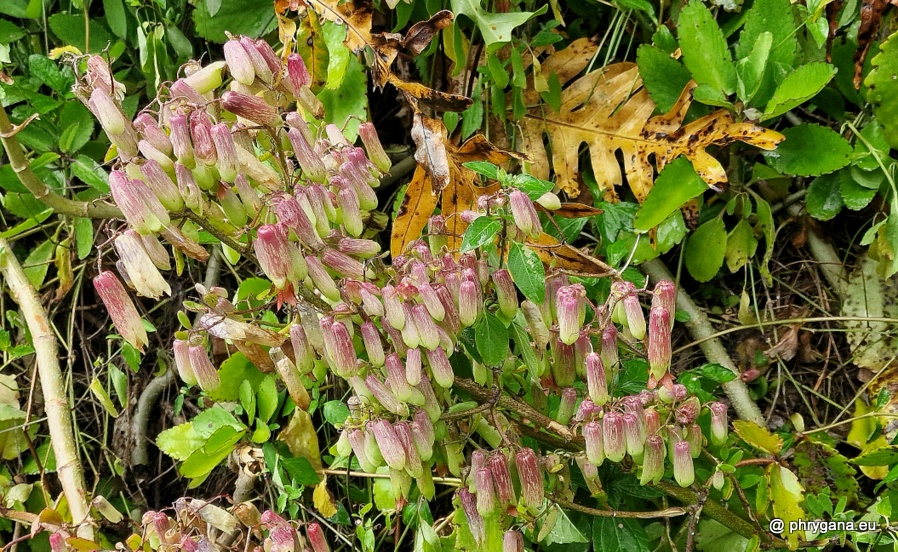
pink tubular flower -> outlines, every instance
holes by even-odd
[[[128,230],[115,239],[114,246],[125,269],[127,278],[141,296],[158,299],[164,294],[171,295],[171,289],[168,283],[162,276],[144,247],[143,242],[139,234],[133,230]]]
[[[426,351],[427,359],[435,382],[441,387],[447,389],[453,386],[454,380],[454,372],[450,363],[447,355],[443,347],[439,346],[434,349]]]
[[[593,352],[586,356],[585,364],[587,387],[590,397],[595,405],[602,406],[607,402],[609,397],[607,383],[605,367],[599,354]]]
[[[210,359],[204,346],[197,345],[195,346],[190,346],[188,351],[190,362],[199,385],[202,390],[206,392],[211,392],[217,390],[221,382],[217,371]]]
[[[288,137],[300,166],[305,177],[315,182],[323,182],[326,175],[326,170],[320,156],[318,156],[301,131],[295,128],[288,129]]]
[[[509,195],[509,201],[515,225],[526,235],[534,239],[538,238],[542,232],[542,228],[535,207],[525,192],[515,189]]]
[[[331,355],[334,362],[333,369],[337,375],[344,378],[356,373],[356,356],[351,337],[345,325],[341,322],[334,322],[332,325],[332,331],[334,342],[333,349]]]
[[[642,469],[640,480],[640,485],[645,485],[651,482],[657,483],[663,477],[664,471],[664,461],[666,449],[662,438],[657,435],[651,435],[646,438]]]
[[[275,285],[276,289],[282,289],[286,286],[288,275],[290,271],[290,259],[289,254],[290,250],[286,227],[281,224],[267,224],[259,227],[257,231],[257,236],[253,243],[255,254],[264,273]]]
[[[653,307],[650,313],[647,352],[650,373],[656,380],[660,380],[668,371],[671,361],[671,328],[669,311],[663,307]]]
[[[360,124],[359,133],[368,155],[368,157],[381,172],[385,173],[389,172],[392,164],[390,158],[384,150],[373,123],[368,122]]]
[[[386,420],[381,419],[369,424],[369,428],[373,432],[378,447],[385,461],[389,467],[395,470],[403,470],[406,465],[406,455],[405,450],[401,442],[392,425]]]
[[[178,114],[170,117],[168,122],[170,129],[170,138],[175,156],[180,163],[190,167],[194,166],[194,152],[193,145],[191,140],[187,116]]]
[[[311,84],[311,77],[302,58],[299,54],[295,53],[287,57],[286,72],[286,77],[285,81],[290,89],[291,93],[295,96],[299,96],[299,90],[304,86]]]
[[[515,458],[521,489],[521,495],[524,505],[529,509],[537,508],[541,505],[544,497],[543,479],[538,460],[534,451],[528,448],[523,448],[517,452]]]
[[[408,474],[416,478],[422,476],[424,467],[420,456],[415,445],[410,424],[404,421],[401,421],[394,424],[394,430],[398,437],[402,445],[406,455],[406,464],[405,469]]]
[[[239,39],[241,45],[245,51],[252,65],[255,75],[267,84],[271,84],[273,77],[272,70],[269,66],[268,63],[261,53],[255,41],[249,37],[243,36]]]
[[[239,165],[235,143],[229,127],[224,123],[219,123],[212,126],[210,130],[210,135],[217,153],[218,164],[217,166],[222,179],[229,183],[233,183],[237,175],[237,168]]]
[[[523,536],[519,531],[509,530],[503,534],[503,548],[502,552],[524,552]]]
[[[682,487],[689,487],[694,481],[694,470],[693,459],[690,450],[690,443],[681,440],[675,443],[674,448],[673,468],[675,481]]]
[[[619,462],[625,457],[627,444],[624,432],[624,426],[622,416],[615,412],[608,412],[603,419],[603,440],[605,448],[605,454],[608,459],[614,462]]]
[[[361,329],[362,338],[365,349],[368,356],[368,360],[373,366],[378,367],[383,366],[385,362],[385,353],[378,330],[372,321],[368,320],[362,324]]]
[[[184,208],[184,203],[177,186],[159,163],[151,159],[145,162],[140,168],[140,172],[146,185],[159,200],[163,207],[172,211],[178,211]]]
[[[331,552],[331,549],[324,535],[324,533],[321,527],[318,523],[312,523],[307,527],[306,532],[309,543],[312,548],[312,552]]]
[[[577,341],[585,316],[585,289],[580,283],[559,288],[556,299],[556,308],[558,316],[559,339],[565,344],[570,345]]]
[[[503,507],[513,505],[516,501],[512,480],[507,458],[501,451],[496,451],[487,459],[487,464],[492,476],[496,489],[496,493],[499,504]]]
[[[470,530],[478,546],[483,544],[485,537],[485,526],[484,521],[477,508],[477,500],[476,496],[469,492],[467,488],[463,487],[459,491],[459,499]]]
[[[476,283],[466,280],[460,284],[459,295],[459,307],[458,307],[460,322],[463,327],[469,327],[475,323],[479,315],[479,310],[482,303],[482,298],[476,288]]]
[[[514,317],[518,309],[518,301],[517,294],[510,272],[506,269],[499,269],[492,274],[492,278],[495,288],[500,311],[509,319]]]
[[[590,421],[583,428],[583,434],[586,452],[588,461],[595,466],[599,466],[603,463],[605,458],[604,445],[604,438],[602,425],[601,421]]]
[[[711,414],[711,442],[716,446],[721,446],[726,443],[728,435],[727,407],[723,403],[717,402],[713,402],[708,404]]]
[[[131,227],[142,235],[157,233],[170,224],[169,214],[156,196],[144,182],[134,179],[129,179],[123,172],[115,170],[110,173],[109,181],[111,192],[116,204],[121,210]]]
[[[228,91],[223,94],[221,98],[222,107],[238,116],[263,126],[272,127],[279,127],[282,123],[280,116],[277,110],[263,99],[256,96],[252,96],[232,91]]]
[[[256,75],[252,61],[246,51],[242,46],[239,40],[232,39],[224,44],[224,53],[228,68],[233,78],[243,85],[248,86],[254,82]]]
[[[363,280],[365,277],[364,265],[359,261],[350,257],[345,254],[333,249],[327,248],[321,256],[321,260],[323,264],[342,276],[359,280]]]
[[[477,503],[477,510],[480,515],[485,518],[491,517],[497,513],[496,493],[493,482],[493,476],[489,469],[481,468],[474,473],[474,485]]]
[[[411,308],[414,323],[421,345],[430,350],[435,350],[440,344],[440,339],[436,324],[424,305],[415,304]]]
[[[575,389],[571,387],[567,387],[562,390],[561,398],[555,420],[562,425],[567,425],[573,416],[577,405],[577,393]]]
[[[148,345],[148,337],[140,316],[127,292],[113,272],[105,270],[93,279],[94,287],[106,308],[118,333],[130,344],[142,352],[144,345]]]

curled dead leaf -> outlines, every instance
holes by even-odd
[[[592,276],[605,276],[618,274],[616,270],[597,258],[567,244],[563,244],[548,234],[544,233],[536,240],[527,239],[527,243],[540,258],[545,266],[573,273]]]
[[[594,216],[601,214],[603,210],[582,203],[572,202],[561,203],[560,208],[553,210],[546,209],[538,204],[535,204],[539,210],[551,215],[555,215],[564,218],[582,218]]]

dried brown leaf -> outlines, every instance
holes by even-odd
[[[412,179],[407,188],[399,209],[393,222],[391,237],[391,252],[394,257],[403,253],[407,245],[420,237],[437,204],[437,198],[432,189],[431,181],[422,167],[418,166],[416,169]]]
[[[783,138],[779,133],[751,124],[735,122],[729,111],[720,110],[683,126],[683,119],[690,103],[694,82],[687,87],[669,113],[651,117],[655,105],[642,85],[637,66],[631,63],[618,63],[589,73],[570,83],[562,93],[561,110],[556,113],[544,104],[531,109],[521,122],[523,150],[532,160],[530,172],[540,178],[549,179],[550,168],[554,170],[558,186],[572,197],[579,195],[579,151],[582,144],[587,145],[595,178],[601,188],[606,190],[623,182],[621,167],[616,158],[617,151],[622,153],[627,182],[639,201],[644,199],[653,185],[655,172],[680,155],[685,155],[693,164],[697,173],[712,187],[723,188],[727,181],[726,172],[717,160],[704,150],[710,146],[722,146],[735,141],[741,141],[765,149],[773,149]],[[576,57],[574,68],[582,64],[584,55]],[[547,65],[559,52],[542,63]]]
[[[597,258],[567,244],[563,244],[550,235],[544,233],[536,240],[528,240],[528,244],[540,258],[547,267],[553,268],[569,272],[591,276],[605,276],[617,273],[614,269]]]
[[[595,216],[601,214],[603,210],[581,203],[571,202],[561,203],[559,208],[554,210],[550,210],[536,204],[538,209],[550,215],[554,215],[564,218],[581,218]]]
[[[411,27],[402,41],[402,46],[408,50],[412,55],[418,55],[428,46],[432,39],[438,31],[447,27],[450,25],[454,17],[451,11],[445,10],[441,10],[426,21],[418,22]]]

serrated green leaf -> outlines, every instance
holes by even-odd
[[[517,243],[513,243],[508,258],[508,268],[514,281],[526,298],[540,305],[545,299],[545,269],[542,262],[536,253],[527,246]]]
[[[43,55],[39,54],[33,54],[28,57],[28,66],[30,74],[35,77],[55,91],[62,94],[68,92],[72,82],[71,78],[63,73],[54,61]]]
[[[679,42],[685,64],[698,84],[705,84],[727,96],[736,90],[736,71],[725,39],[710,10],[702,2],[690,2],[681,10],[678,31]]]
[[[737,420],[733,422],[734,430],[740,438],[750,445],[764,452],[775,455],[780,453],[784,444],[782,438],[772,434],[765,428],[758,425],[753,422],[742,420]]]
[[[474,326],[475,332],[475,343],[484,363],[488,366],[496,366],[502,363],[507,357],[509,353],[509,340],[508,331],[504,324],[494,315],[489,313],[485,313]]]
[[[855,211],[865,208],[873,199],[876,195],[878,190],[874,189],[870,189],[860,185],[850,178],[850,173],[841,173],[841,186],[840,191],[842,200],[846,208]]]
[[[771,32],[773,47],[769,56],[769,61],[792,68],[798,44],[796,37],[796,26],[792,10],[792,6],[789,0],[756,0],[749,11],[735,51],[737,59],[742,59],[749,56],[759,36],[765,32]]]
[[[340,87],[343,81],[351,56],[351,52],[344,42],[346,37],[347,29],[345,25],[338,25],[329,21],[324,21],[322,25],[322,34],[329,53],[328,60],[327,75],[325,83],[325,87],[332,90]]]
[[[773,151],[764,153],[770,165],[781,173],[796,176],[817,176],[830,173],[843,167],[849,163],[853,149],[849,143],[836,132],[826,127],[813,124],[804,124],[784,129],[782,133],[786,139]]]
[[[245,426],[241,423],[229,412],[219,406],[214,406],[199,413],[192,421],[195,430],[200,437],[208,438],[223,427],[231,427],[237,430],[245,429]]]
[[[659,175],[638,212],[633,224],[635,229],[644,232],[658,225],[674,212],[692,199],[702,194],[708,187],[702,178],[698,176],[689,160],[681,156],[665,166]]]
[[[235,353],[221,364],[219,371],[219,376],[221,380],[221,384],[218,389],[208,394],[210,399],[217,401],[227,401],[232,402],[239,400],[239,389],[244,380],[249,381],[254,389],[258,388],[261,382],[266,376],[262,373],[241,353]]]
[[[589,541],[572,522],[565,511],[561,507],[556,507],[557,515],[551,528],[541,543],[547,546],[554,544],[584,543]]]
[[[807,517],[801,506],[804,496],[804,491],[802,486],[795,474],[787,468],[775,463],[769,466],[767,472],[770,499],[775,517],[780,519],[787,524]],[[784,534],[790,544],[790,548],[796,547],[799,540],[804,540],[804,531],[788,531]]]
[[[824,221],[832,219],[835,215],[839,213],[844,205],[841,194],[842,180],[840,173],[830,173],[816,178],[807,189],[806,204],[808,212],[816,219]]]
[[[888,446],[877,448],[866,451],[849,461],[852,463],[859,466],[888,466],[898,462],[898,446]]]
[[[207,440],[195,432],[192,423],[187,422],[168,429],[162,432],[157,436],[156,441],[157,446],[166,454],[176,460],[183,461],[187,459],[191,454],[200,449]]]
[[[644,43],[637,49],[637,64],[645,87],[660,112],[667,113],[671,109],[683,90],[692,78],[687,68],[681,63],[659,48]]]
[[[737,95],[744,103],[748,104],[757,92],[760,87],[771,49],[774,36],[768,32],[763,32],[757,38],[749,55],[737,61],[736,68],[738,80]]]
[[[886,139],[893,148],[898,148],[898,80],[896,76],[898,72],[898,32],[895,32],[880,44],[880,52],[871,61],[872,69],[863,83],[868,87],[867,100],[872,103],[877,120],[883,125]]]
[[[823,62],[813,62],[800,67],[786,77],[776,89],[773,96],[768,103],[764,114],[761,118],[762,121],[776,117],[785,113],[817,95],[833,77],[836,71],[833,66]]]
[[[695,369],[695,372],[702,376],[718,383],[726,383],[735,379],[736,375],[731,369],[716,363],[707,363]]]
[[[242,439],[245,432],[231,427],[222,427],[212,435],[202,447],[191,454],[180,467],[179,471],[184,477],[193,478],[203,477],[230,455],[233,450],[234,445]]]
[[[474,220],[465,231],[460,249],[460,253],[471,251],[488,243],[493,239],[502,227],[501,221],[492,218],[488,216],[481,216]]]
[[[722,265],[726,254],[727,234],[723,221],[719,218],[714,218],[701,225],[687,240],[685,251],[685,264],[691,275],[700,282],[707,282],[715,276]]]

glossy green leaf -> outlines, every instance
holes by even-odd
[[[343,43],[346,37],[347,29],[345,25],[337,25],[329,21],[325,21],[322,25],[322,33],[329,52],[326,82],[325,87],[332,90],[337,89],[341,86],[348,67],[351,55],[351,50]]]
[[[527,194],[530,199],[534,201],[545,194],[551,191],[554,187],[554,183],[526,174],[516,174],[511,177],[511,185]]]
[[[234,445],[242,439],[245,432],[228,426],[220,428],[210,437],[200,450],[194,451],[180,467],[179,471],[184,477],[193,478],[201,477],[207,474],[230,455],[233,450]]]
[[[70,167],[73,175],[83,182],[101,193],[109,193],[108,174],[96,162],[86,155],[80,155],[71,163]]]
[[[78,217],[74,219],[74,230],[77,259],[82,260],[88,256],[92,250],[94,237],[93,221],[88,218]]]
[[[877,190],[864,187],[856,182],[846,173],[840,173],[841,177],[841,184],[840,191],[842,200],[846,208],[854,211],[858,211],[866,207],[873,199],[877,195]]]
[[[279,399],[275,378],[269,375],[264,377],[259,384],[257,388],[257,417],[264,422],[269,422],[276,411]]]
[[[245,426],[241,423],[229,412],[223,408],[217,405],[200,412],[192,421],[195,431],[201,436],[207,438],[223,427],[231,427],[238,430],[245,429]]]
[[[509,337],[507,328],[496,316],[489,313],[485,313],[474,326],[475,330],[475,342],[478,350],[484,362],[488,366],[496,366],[502,363],[507,357],[509,353]]]
[[[708,187],[702,178],[696,174],[690,161],[684,157],[678,157],[662,170],[637,214],[634,223],[634,229],[645,232],[658,225],[675,211],[683,206],[690,200],[702,194]]]
[[[219,376],[222,384],[215,391],[208,393],[211,400],[236,402],[239,398],[239,387],[246,379],[256,389],[265,377],[243,354],[238,352],[232,355],[220,365]]]
[[[49,16],[47,20],[51,30],[64,44],[74,46],[83,52],[87,52],[86,45],[85,22],[83,14],[67,14],[57,13]],[[110,42],[114,42],[115,38],[104,25],[96,21],[90,21],[88,26],[89,32],[89,52],[94,53],[101,52]]]
[[[128,22],[125,7],[123,0],[103,0],[103,9],[106,21],[109,27],[116,36],[123,39],[127,38],[128,26]]]
[[[545,298],[545,269],[542,262],[536,253],[525,245],[513,242],[508,257],[508,268],[515,283],[527,299],[541,305]]]
[[[256,395],[249,381],[245,380],[240,384],[239,391],[238,390],[240,403],[246,415],[248,424],[252,425],[255,419],[256,407]]]
[[[807,189],[806,204],[808,212],[816,219],[825,221],[831,219],[840,212],[844,205],[841,193],[842,182],[841,173],[832,173],[815,178]]]
[[[803,124],[785,129],[781,133],[787,138],[773,151],[764,154],[771,166],[781,173],[797,176],[817,176],[835,171],[847,165],[854,148],[836,132],[829,128],[814,124]]]
[[[25,31],[20,27],[14,23],[5,19],[0,19],[0,44],[8,44],[16,41],[22,38],[26,35]]]
[[[702,2],[689,2],[680,13],[678,32],[679,42],[685,64],[698,84],[706,84],[713,89],[728,95],[736,90],[736,70],[724,36],[713,15]]]
[[[343,423],[348,417],[350,413],[348,406],[342,401],[337,400],[333,400],[325,403],[322,407],[322,413],[326,421],[335,426]]]
[[[583,543],[588,542],[587,538],[580,531],[572,522],[565,511],[560,507],[556,507],[557,515],[551,528],[541,543],[547,546],[554,544],[560,544]]]
[[[836,71],[833,66],[823,62],[813,62],[800,67],[786,77],[776,89],[773,96],[768,103],[764,114],[760,120],[771,119],[791,110],[817,95],[833,77]]]
[[[483,161],[473,161],[462,164],[463,166],[481,175],[494,180],[498,178],[498,167],[491,163]]]
[[[700,282],[707,282],[715,276],[722,265],[726,254],[727,233],[723,222],[720,218],[714,218],[701,225],[687,240],[685,251],[685,264],[691,275]]]
[[[471,251],[484,245],[490,242],[500,230],[502,226],[502,221],[486,216],[481,216],[474,220],[465,231],[460,249],[460,253]]]

